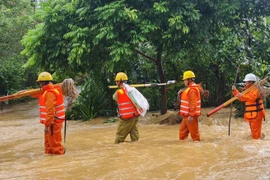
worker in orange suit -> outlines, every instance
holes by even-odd
[[[264,105],[263,104],[263,99],[261,98],[259,90],[256,88],[252,89],[251,91],[244,94],[240,93],[236,88],[234,85],[232,87],[233,95],[238,97],[239,102],[240,101],[245,102],[245,106],[244,121],[249,122],[249,124],[252,136],[252,139],[260,139],[261,137],[262,122],[265,117]],[[251,73],[248,74],[247,73],[243,81],[245,82],[245,89],[247,89],[253,86],[257,79],[255,75]]]
[[[183,74],[183,79],[185,87],[186,88],[182,89],[178,92],[178,96],[180,97],[180,108],[179,115],[183,117],[182,121],[180,125],[179,134],[179,138],[180,140],[184,140],[188,138],[189,132],[193,141],[200,141],[200,136],[198,122],[198,117],[200,116],[201,112],[201,87],[197,85],[194,81],[195,81],[195,75],[192,71],[188,70],[190,71],[185,71]]]
[[[62,92],[60,86],[54,86],[52,82],[53,79],[51,74],[47,72],[43,72],[39,74],[37,81],[42,89],[42,93],[39,97],[40,120],[40,123],[44,124],[45,128],[44,129],[44,136],[45,154],[56,154],[60,155],[66,153],[62,144],[62,125],[65,120],[65,111],[64,100]]]
[[[139,114],[136,107],[132,101],[129,97],[126,91],[123,86],[123,83],[127,83],[128,78],[126,74],[122,72],[118,72],[115,78],[115,81],[119,89],[114,93],[113,98],[117,103],[118,105],[118,111],[119,121],[116,134],[115,143],[116,144],[122,143],[129,134],[131,139],[132,142],[140,140],[139,139],[139,133],[137,125]]]

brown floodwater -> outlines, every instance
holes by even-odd
[[[101,180],[112,179],[141,179],[146,180],[150,179],[161,180],[181,179],[185,180],[200,179],[214,180],[219,179],[242,179],[246,180],[261,179],[270,179],[270,135],[269,116],[263,123],[263,133],[265,136],[263,140],[252,140],[248,124],[239,119],[232,119],[231,128],[231,135],[228,137],[228,123],[230,108],[225,108],[208,118],[205,114],[209,112],[213,108],[204,108],[199,124],[202,142],[194,142],[190,139],[183,141],[178,141],[178,133],[179,125],[159,125],[150,123],[151,112],[146,118],[140,120],[139,124],[140,140],[131,144],[129,136],[124,143],[116,145],[114,141],[116,131],[117,123],[103,124],[104,119],[100,118],[88,122],[76,121],[68,121],[67,124],[66,154],[58,156],[44,154],[43,140],[43,125],[39,124],[38,109],[37,102],[33,101],[22,105],[18,105],[0,111],[0,179],[97,179]]]

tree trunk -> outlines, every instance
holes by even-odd
[[[162,45],[160,45],[157,50],[157,58],[155,59],[151,57],[146,55],[142,52],[136,49],[135,51],[138,55],[139,54],[148,59],[157,65],[158,71],[160,78],[160,82],[162,83],[166,83],[165,73],[164,72],[162,64],[162,52],[163,50]],[[165,86],[161,86],[160,89],[161,94],[160,107],[160,111],[161,115],[167,113],[167,99],[166,88]]]
[[[160,78],[160,82],[162,83],[166,83],[165,75],[162,64],[162,46],[160,46],[159,48],[158,46],[157,53],[157,59],[156,63],[157,65]],[[161,96],[160,105],[160,112],[162,116],[164,114],[167,113],[167,99],[166,88],[165,86],[161,86],[160,89]]]
[[[218,71],[216,75],[217,79],[217,85],[218,83],[217,90],[216,105],[219,105],[225,102],[226,101],[225,94],[225,84],[226,84],[224,76],[221,72]]]

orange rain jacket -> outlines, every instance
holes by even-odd
[[[192,116],[199,116],[201,113],[201,100],[200,91],[196,84],[192,82],[191,85],[182,92],[180,102],[180,109],[179,113],[180,115],[185,117]],[[193,91],[196,92],[196,93],[195,97],[192,92],[191,94],[189,93]]]
[[[241,98],[239,96],[238,100],[244,102],[245,102],[246,109],[245,107],[244,121],[248,121],[256,119],[263,119],[265,116],[265,114],[263,102],[261,98],[260,97],[259,92],[257,88],[254,89],[247,93],[243,94]],[[240,91],[236,90],[232,92],[234,96],[238,94],[239,92]],[[247,89],[252,86],[248,86],[250,87],[245,87],[245,89]]]
[[[182,92],[181,96],[180,105],[180,109],[179,114],[184,117],[180,125],[179,132],[179,140],[183,140],[187,139],[189,133],[194,141],[200,141],[200,137],[198,123],[198,116],[200,115],[201,111],[201,103],[200,88],[193,82],[191,82],[189,86]],[[189,124],[188,119],[189,115],[193,117],[193,121]]]
[[[65,109],[64,100],[60,86],[55,87],[51,84],[49,84],[47,85],[42,87],[43,92],[42,97],[41,95],[39,99],[40,117],[40,122],[46,126],[48,126],[54,123],[55,122],[63,122],[65,119]]]
[[[40,115],[40,122],[50,129],[50,132],[45,132],[44,137],[45,154],[64,154],[65,152],[64,148],[62,144],[62,132],[61,134],[62,127],[62,123],[65,119],[65,111],[64,100],[60,86],[58,87],[54,87],[51,83],[42,87],[43,94],[39,97]]]
[[[238,100],[244,102],[246,107],[245,109],[244,120],[248,122],[249,122],[250,127],[253,139],[259,139],[261,136],[262,123],[262,119],[265,117],[265,113],[263,104],[263,100],[260,97],[259,91],[258,91],[257,87],[249,92],[242,95],[242,97],[238,97]],[[238,94],[239,92],[238,90],[234,90],[233,93],[234,96]],[[247,89],[253,85],[246,87],[244,88]]]

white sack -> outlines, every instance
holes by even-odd
[[[147,100],[136,88],[132,87],[127,84],[123,83],[124,88],[126,91],[129,97],[132,101],[136,107],[138,112],[141,116],[145,116],[145,115],[147,111],[148,109],[149,111],[149,104]]]

